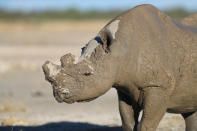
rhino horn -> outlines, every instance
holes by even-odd
[[[70,53],[68,54],[67,54],[61,57],[61,59],[60,59],[62,67],[70,66],[76,63],[75,56]]]
[[[94,68],[93,64],[88,61],[82,60],[84,61],[79,62],[77,65],[77,67],[80,71],[81,72],[86,75],[87,74],[93,74],[94,72]]]
[[[59,66],[54,64],[49,61],[46,61],[44,65],[42,66],[44,74],[45,74],[45,78],[50,81],[54,81],[55,79],[55,78],[60,71],[60,67]]]

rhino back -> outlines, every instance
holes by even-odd
[[[119,56],[118,60],[123,62],[124,68],[121,68],[121,72],[128,72],[129,69],[131,73],[127,75],[132,79],[132,81],[143,87],[148,86],[155,85],[160,86],[162,85],[167,87],[165,88],[172,88],[172,90],[180,84],[181,78],[183,81],[182,75],[196,77],[196,66],[197,34],[197,30],[195,28],[187,27],[179,23],[163,13],[154,7],[150,5],[143,5],[135,8],[124,13],[115,19],[120,20],[119,27],[116,37],[117,41],[113,47],[114,53],[117,56]],[[190,73],[186,73],[186,70],[190,70]]]

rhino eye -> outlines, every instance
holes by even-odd
[[[90,72],[88,72],[83,74],[86,76],[89,76],[93,74]]]

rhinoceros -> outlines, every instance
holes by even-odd
[[[53,92],[55,99],[59,102],[72,103],[77,102],[90,101],[106,93],[112,87],[117,90],[119,101],[119,108],[122,121],[122,127],[124,131],[140,130],[141,131],[155,131],[159,123],[166,112],[182,114],[186,124],[186,131],[197,131],[197,43],[197,28],[185,25],[171,18],[152,5],[141,5],[125,12],[111,21],[91,40],[82,49],[81,55],[78,59],[73,55],[69,53],[61,57],[61,65],[56,65],[48,61],[43,66],[46,80],[50,82],[53,88]],[[140,111],[142,111],[142,119],[138,121]]]

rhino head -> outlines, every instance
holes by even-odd
[[[109,31],[101,31],[99,35],[90,41],[82,50],[81,56],[75,61],[75,56],[71,54],[67,54],[61,57],[60,62],[61,60],[61,65],[56,65],[48,61],[43,65],[43,69],[45,76],[46,80],[50,82],[53,88],[53,92],[55,99],[59,102],[73,103],[76,102],[89,101],[98,97],[103,94],[111,88],[115,80],[116,66],[114,62],[112,55],[111,57],[110,47],[113,40],[112,36]]]

